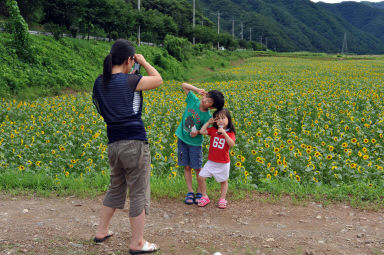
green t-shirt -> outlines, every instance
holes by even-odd
[[[189,91],[186,100],[187,105],[182,117],[182,120],[177,129],[176,132],[177,137],[187,144],[194,146],[201,146],[203,142],[203,135],[198,135],[195,137],[191,137],[189,133],[195,129],[200,130],[203,125],[212,117],[209,111],[205,112],[200,111],[200,101],[198,97],[191,91]]]

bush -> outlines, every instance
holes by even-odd
[[[164,40],[164,46],[165,48],[171,56],[175,57],[177,60],[181,62],[189,59],[190,55],[189,55],[192,49],[192,45],[187,39],[183,38],[179,38],[171,35],[167,35]]]

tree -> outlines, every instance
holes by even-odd
[[[9,17],[7,21],[7,31],[14,37],[11,44],[15,50],[19,58],[25,61],[29,62],[33,62],[33,56],[30,39],[28,31],[28,26],[24,19],[21,15],[18,6],[17,2],[14,0],[7,0],[6,3],[9,13]]]

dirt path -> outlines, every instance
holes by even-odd
[[[384,211],[369,211],[354,209],[342,204],[324,206],[311,202],[295,206],[290,199],[282,199],[276,203],[266,202],[265,197],[259,195],[245,201],[230,202],[227,209],[222,210],[215,207],[216,199],[205,208],[184,205],[181,201],[152,201],[151,214],[146,221],[145,238],[160,245],[162,251],[157,254],[212,254],[218,251],[224,254],[351,254],[359,255],[368,254],[384,254]],[[119,210],[113,219],[111,228],[116,234],[103,245],[95,245],[90,241],[96,228],[102,197],[91,199],[83,199],[75,197],[59,198],[35,198],[13,197],[0,194],[0,254],[128,254],[127,243],[130,237],[129,219],[126,210]]]

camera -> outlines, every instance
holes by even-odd
[[[137,63],[135,63],[133,68],[133,72],[131,73],[136,74],[140,74],[140,69],[141,65]]]

